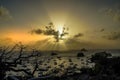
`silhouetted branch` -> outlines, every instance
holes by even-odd
[[[1,78],[3,78],[4,77],[6,72],[9,71],[19,72],[23,72],[29,75],[29,76],[33,76],[38,67],[37,57],[40,56],[40,52],[36,50],[33,50],[30,54],[26,54],[25,51],[26,47],[20,43],[21,44],[17,44],[14,46],[9,50],[9,47],[3,48],[0,49],[0,75],[3,75],[1,76],[0,77]],[[25,60],[27,60],[31,58],[35,58],[36,59],[35,62],[36,60],[35,65],[33,71],[28,71],[30,70],[23,68],[25,69],[18,68],[17,70],[16,66],[18,65],[22,65],[22,62]]]
[[[28,73],[28,69],[19,69],[11,68],[9,69],[15,72],[24,72],[29,75],[33,75],[29,72]]]

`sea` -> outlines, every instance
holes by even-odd
[[[100,52],[104,52],[104,51],[108,53],[111,53],[113,57],[117,57],[120,56],[120,49],[90,49],[86,51],[77,50],[61,51],[40,51],[40,55],[42,56],[35,58],[33,58],[28,61],[29,60],[24,61],[21,65],[16,66],[15,69],[26,69],[30,72],[32,72],[34,69],[36,62],[37,59],[37,65],[38,63],[39,67],[36,71],[34,75],[35,77],[39,77],[48,76],[54,73],[52,72],[55,70],[56,70],[59,72],[53,75],[59,76],[63,75],[68,68],[69,68],[73,69],[71,71],[80,73],[80,68],[85,67],[94,67],[94,63],[90,63],[90,59],[91,55],[95,55],[93,54]],[[22,76],[26,76],[27,74],[23,72],[19,72],[9,71],[7,72],[7,76],[13,75]],[[79,53],[83,53],[84,55],[84,57],[77,57],[78,52]],[[26,54],[29,54],[30,52],[31,51],[27,51]],[[52,53],[55,53],[53,56]]]

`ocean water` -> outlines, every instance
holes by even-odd
[[[105,51],[112,54],[112,56],[120,56],[120,49],[111,49],[107,50],[99,49],[92,50],[94,49],[90,50],[89,50],[85,52],[83,52],[85,56],[83,57],[77,57],[77,54],[82,51],[76,50],[68,51],[41,51],[41,56],[37,58],[39,67],[35,74],[35,77],[39,77],[39,76],[52,74],[52,71],[56,69],[60,70],[59,71],[58,74],[54,74],[59,76],[63,74],[65,74],[63,73],[67,70],[66,69],[71,67],[73,70],[73,68],[78,69],[73,71],[79,72],[79,69],[82,67],[93,67],[94,65],[94,63],[86,63],[90,60],[89,59],[91,56],[92,55],[98,52],[102,52]],[[34,69],[35,63],[35,59],[33,58],[28,61],[24,61],[22,65],[18,65],[18,66],[14,68],[18,69],[23,68],[23,69],[27,68],[25,69],[29,69],[29,71],[32,71]],[[17,73],[12,71],[7,72],[7,75],[18,75],[16,76],[20,75],[20,76],[22,75],[23,76],[27,75],[23,72],[21,72]],[[56,55],[51,55],[52,52],[54,52],[58,54]],[[25,52],[28,54],[29,54],[29,52]]]

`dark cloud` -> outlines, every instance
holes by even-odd
[[[101,29],[100,32],[104,32],[105,30],[106,29]]]
[[[33,34],[37,34],[38,35],[42,34],[48,36],[53,36],[57,43],[58,42],[60,41],[58,40],[62,40],[62,37],[68,35],[70,33],[68,33],[66,28],[64,26],[62,30],[63,30],[61,35],[60,32],[57,30],[55,28],[53,24],[54,23],[49,23],[48,26],[45,26],[44,29],[34,29],[30,32]]]
[[[31,34],[35,33],[36,34],[42,34],[43,32],[43,30],[39,29],[33,29],[31,32]]]
[[[107,15],[112,17],[113,19],[114,20],[120,22],[120,7],[117,7],[113,8],[108,8],[104,10],[106,14]]]
[[[109,40],[119,40],[120,38],[120,32],[112,32],[104,36],[103,37]]]
[[[74,38],[78,38],[84,36],[82,33],[77,33],[79,34],[74,35]]]
[[[2,6],[0,8],[0,20],[8,20],[12,18],[12,16],[10,14],[8,9]]]

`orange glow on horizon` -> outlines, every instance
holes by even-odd
[[[32,41],[37,41],[45,39],[45,36],[43,35],[33,35],[25,33],[12,33],[7,36],[8,37],[12,39],[12,40],[16,42],[16,41],[19,42],[28,43]]]

